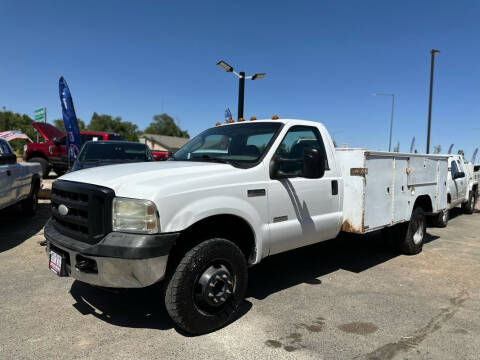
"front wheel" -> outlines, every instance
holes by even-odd
[[[448,224],[449,218],[449,211],[450,210],[446,209],[435,215],[434,220],[434,225],[441,228],[445,228]]]
[[[400,224],[395,226],[394,242],[397,248],[403,253],[409,255],[419,254],[423,249],[424,239],[426,232],[426,218],[423,209],[417,206],[412,212],[411,218],[408,223]]]
[[[177,326],[188,333],[197,334],[207,333],[218,329],[227,324],[233,317],[245,295],[248,278],[247,264],[244,256],[240,249],[231,241],[220,238],[213,238],[199,244],[187,252],[166,284],[165,301],[166,308],[171,318]]]
[[[474,212],[475,208],[476,198],[473,193],[471,191],[467,202],[463,204],[462,203],[462,208],[465,214],[471,214]]]

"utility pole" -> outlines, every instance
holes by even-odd
[[[431,126],[431,122],[432,100],[433,91],[434,69],[434,60],[435,54],[440,53],[440,51],[435,49],[430,50],[431,56],[431,63],[430,84],[429,98],[428,119],[427,138],[426,153],[429,154],[430,148],[430,142]]]
[[[389,153],[391,151],[392,135],[393,127],[394,109],[394,104],[395,94],[385,93],[375,93],[372,95],[377,96],[391,96],[392,98],[392,104],[390,122],[389,141],[389,145],[388,149]]]

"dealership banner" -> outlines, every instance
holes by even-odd
[[[73,162],[75,160],[79,153],[82,143],[78,127],[77,119],[70,91],[67,84],[65,79],[62,76],[59,81],[59,93],[61,102],[63,119],[66,132],[66,145],[68,157],[68,160]]]

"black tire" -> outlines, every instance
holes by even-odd
[[[171,318],[178,327],[191,334],[204,334],[221,328],[231,320],[244,298],[247,286],[248,276],[247,264],[244,256],[240,249],[231,241],[220,238],[212,238],[197,245],[186,253],[177,266],[170,278],[166,280],[165,299],[166,308]],[[214,299],[219,304],[213,304]]]
[[[434,226],[441,228],[445,228],[448,224],[449,218],[449,211],[448,209],[444,209],[446,210],[442,211],[436,215],[435,215],[433,219]]]
[[[50,171],[50,166],[47,160],[43,158],[37,157],[36,157],[29,159],[28,162],[35,162],[40,163],[42,170],[44,180],[46,178],[47,178]]]
[[[412,212],[411,218],[409,222],[397,225],[392,228],[393,232],[393,237],[392,239],[395,246],[401,253],[408,255],[414,255],[419,253],[422,251],[426,230],[426,218],[423,209],[417,206]]]
[[[473,193],[471,192],[470,192],[468,200],[466,203],[462,204],[462,209],[465,214],[473,214],[473,213],[475,209],[476,199]]]
[[[53,168],[54,171],[58,177],[59,177],[65,174],[66,173],[66,169],[57,168]]]
[[[37,211],[38,207],[38,201],[39,181],[33,181],[32,186],[29,197],[21,202],[20,207],[21,205],[22,215],[27,216],[31,217],[35,215]]]

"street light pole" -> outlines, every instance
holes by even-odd
[[[394,104],[395,94],[381,93],[375,93],[372,95],[379,96],[390,96],[392,97],[392,101],[391,116],[390,122],[389,141],[389,145],[388,150],[390,153],[391,149],[392,137],[393,127],[394,109]]]
[[[242,71],[238,73],[234,71],[233,67],[226,63],[225,61],[221,60],[216,64],[226,72],[231,72],[239,78],[239,83],[238,106],[238,113],[237,115],[239,119],[244,117],[244,101],[245,81],[246,79],[253,80],[262,79],[267,75],[264,73],[257,73],[251,76],[246,76],[245,72]]]
[[[239,85],[238,104],[238,119],[243,118],[244,116],[244,100],[245,80],[245,72],[239,72]]]
[[[430,142],[431,126],[431,122],[432,100],[433,90],[434,68],[434,58],[436,53],[440,53],[440,51],[435,49],[430,50],[431,56],[431,66],[430,81],[429,100],[428,117],[427,138],[426,153],[429,154],[430,148]]]

